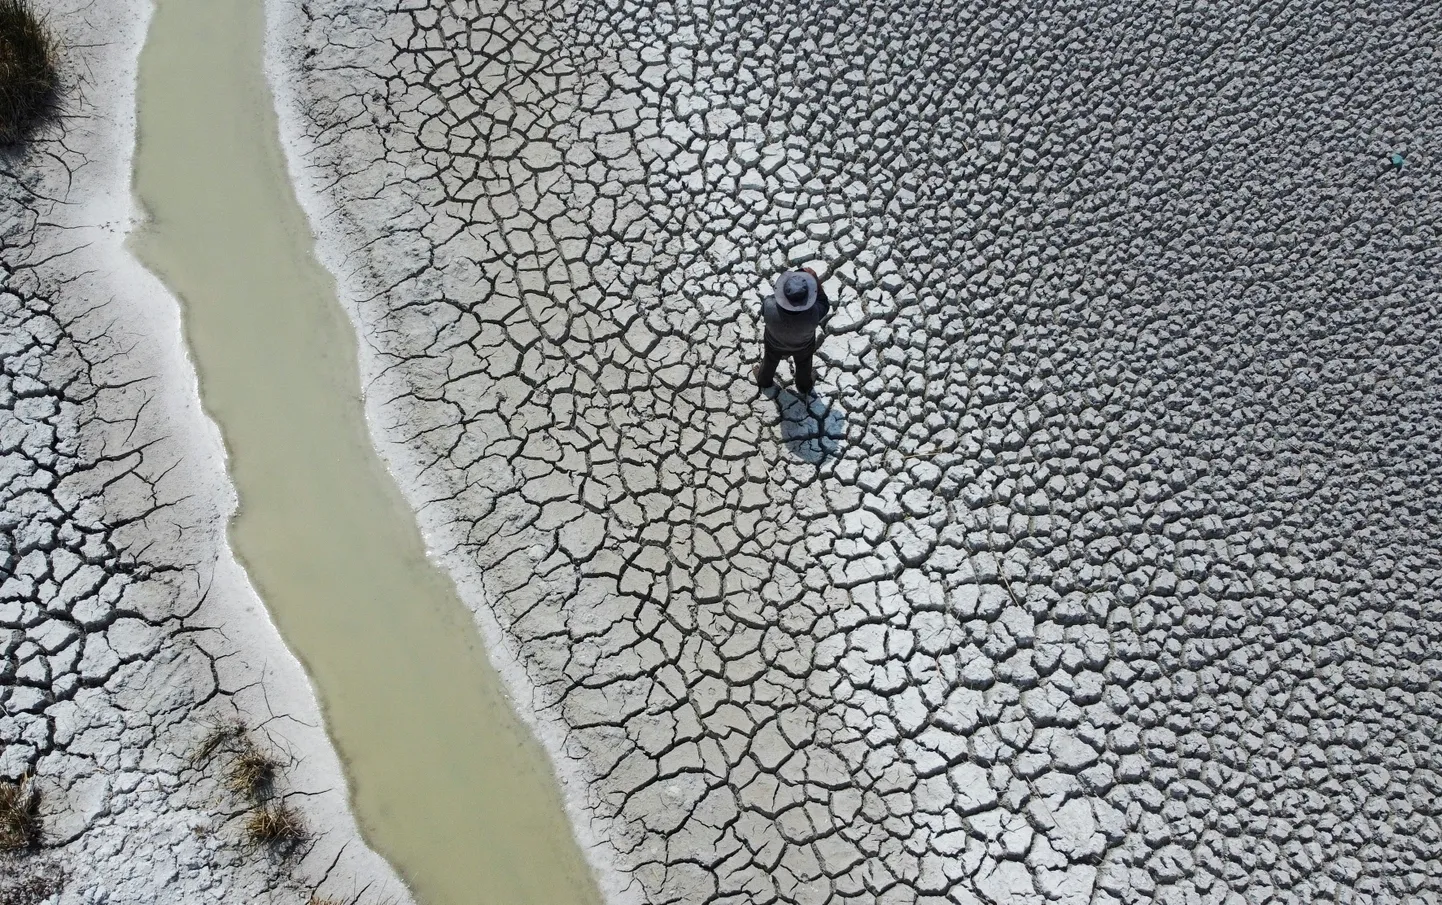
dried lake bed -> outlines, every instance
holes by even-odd
[[[266,57],[286,166],[360,350],[329,373],[359,370],[368,419],[313,430],[382,457],[368,474],[397,481],[434,561],[447,571],[534,746],[528,756],[607,900],[651,903],[1434,902],[1442,895],[1438,793],[1442,356],[1442,187],[1435,164],[1442,8],[1388,4],[869,4],[823,11],[781,4],[414,3],[384,11],[338,0],[268,0]],[[128,222],[128,113],[134,58],[74,40],[72,70],[94,69],[93,112],[6,164],[5,479],[0,770],[48,775],[57,846],[23,863],[70,866],[74,901],[159,901],[195,888],[219,900],[304,901],[305,883],[348,873],[389,896],[396,878],[360,843],[307,680],[258,607],[263,598],[320,691],[330,735],[348,764],[388,754],[342,712],[387,688],[332,684],[246,550],[244,461],[221,449],[198,335],[199,396],[172,300],[115,250]],[[285,869],[242,852],[223,807],[223,767],[199,770],[183,755],[219,703],[274,731],[316,790],[318,850]],[[815,400],[757,395],[745,379],[756,350],[758,294],[780,268],[814,260],[838,302]],[[145,13],[111,2],[63,18],[137,43]],[[408,879],[400,844],[353,774],[361,829]],[[222,535],[233,500],[223,466],[241,492],[240,575]],[[294,213],[274,231],[307,244]],[[376,507],[409,524],[395,493]],[[160,268],[178,285],[189,252]]]

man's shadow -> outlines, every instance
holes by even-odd
[[[797,394],[789,388],[779,388],[769,392],[777,408],[781,437],[788,451],[796,458],[812,464],[819,464],[838,455],[845,437],[845,420],[844,413],[837,401],[819,392],[813,393],[809,398]]]

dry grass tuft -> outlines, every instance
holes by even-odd
[[[57,75],[55,60],[56,49],[53,41],[35,13],[29,0],[0,0],[0,144],[8,144],[24,138],[31,128],[52,109],[55,98]]]
[[[279,762],[269,754],[260,750],[254,743],[247,739],[229,766],[226,777],[226,785],[232,791],[258,801],[262,799],[271,791],[280,766]]]
[[[237,720],[216,724],[202,739],[191,759],[192,763],[200,764],[212,757],[216,751],[228,746],[233,742],[243,736],[246,730],[244,724]]]
[[[34,847],[40,841],[41,831],[39,815],[40,793],[34,786],[31,776],[26,775],[17,782],[0,782],[0,851],[16,851]]]
[[[247,817],[244,828],[247,841],[254,845],[263,846],[282,846],[297,842],[305,837],[306,831],[299,813],[287,804],[267,804],[259,807]]]

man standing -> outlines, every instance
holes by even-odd
[[[796,390],[801,394],[811,394],[814,385],[813,358],[817,346],[816,329],[825,323],[830,314],[830,303],[814,271],[808,267],[784,273],[777,279],[774,292],[763,299],[762,312],[765,325],[762,362],[753,370],[757,386],[763,389],[773,386],[777,366],[783,358],[792,358]]]

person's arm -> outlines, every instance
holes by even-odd
[[[825,291],[820,278],[812,267],[805,266],[800,269],[809,274],[816,280],[817,288],[817,296],[814,309],[821,313],[815,325],[818,329],[823,328],[829,319],[832,312],[829,298]]]
[[[818,281],[817,305],[821,312],[821,316],[817,324],[818,328],[824,328],[832,315],[833,311],[829,297]]]

